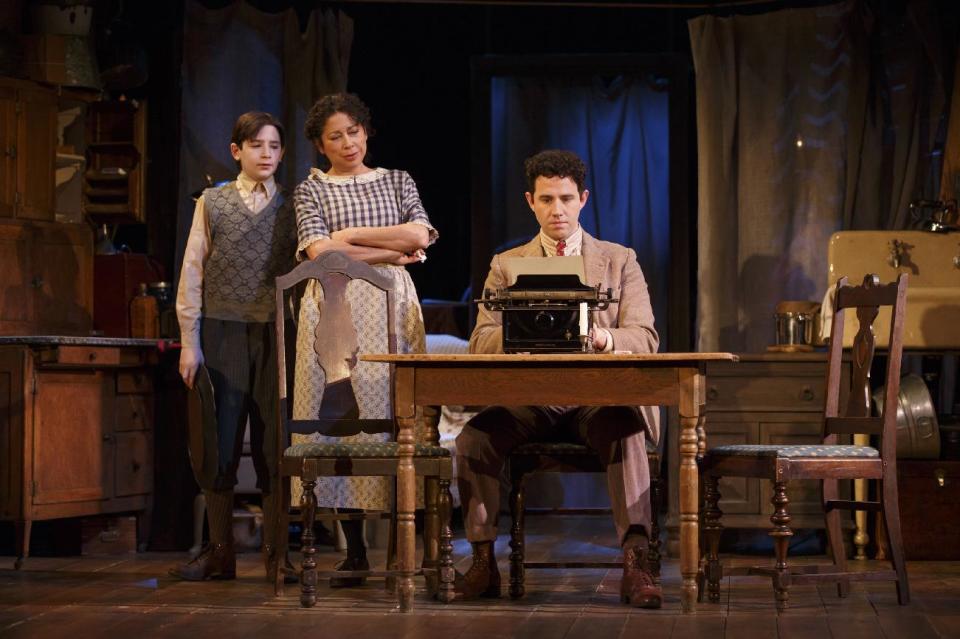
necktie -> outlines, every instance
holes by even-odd
[[[556,249],[556,256],[564,256],[564,251],[566,246],[565,241],[561,239],[557,242]]]

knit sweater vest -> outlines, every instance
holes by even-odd
[[[275,278],[290,271],[295,264],[294,257],[297,239],[295,210],[279,188],[265,208],[255,214],[243,203],[235,181],[220,187],[204,190],[204,200],[211,241],[210,252],[204,268],[203,289],[203,316],[223,320],[249,322],[271,322],[276,314]]]

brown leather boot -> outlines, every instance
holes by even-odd
[[[171,575],[185,580],[200,581],[211,579],[223,580],[236,579],[236,565],[234,547],[219,543],[210,543],[192,560],[169,571]]]
[[[262,546],[262,551],[266,573],[266,578],[268,583],[275,583],[275,559],[280,550],[272,544],[264,543]],[[289,560],[288,554],[284,552],[282,565],[280,566],[283,576],[283,580],[285,584],[294,584],[299,582],[299,576],[297,571]]]
[[[658,609],[662,606],[662,588],[656,584],[653,576],[648,567],[646,559],[647,548],[640,545],[625,545],[623,549],[624,557],[624,564],[620,595],[622,603],[631,604],[636,607]]]
[[[456,593],[462,600],[469,600],[481,597],[497,598],[501,596],[501,580],[494,553],[494,541],[485,541],[472,543],[473,551],[473,561],[471,566],[464,575],[456,574],[454,587]]]

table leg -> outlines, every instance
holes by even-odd
[[[398,583],[399,608],[403,612],[409,612],[413,608],[415,560],[415,525],[414,518],[416,503],[416,478],[413,460],[415,437],[416,415],[413,399],[413,373],[410,369],[397,368],[395,375],[396,392],[395,411],[398,427],[397,512],[397,526],[398,562],[401,573]]]
[[[699,488],[697,458],[701,436],[705,433],[701,419],[702,378],[697,370],[680,370],[680,396],[679,400],[680,430],[678,441],[679,458],[680,564],[682,578],[681,593],[681,607],[684,612],[692,612],[696,609],[697,587],[696,580],[699,562]]]
[[[439,589],[439,553],[441,519],[439,511],[439,476],[425,477],[424,484],[424,505],[425,509],[423,535],[423,545],[424,549],[422,566],[424,571],[428,594],[432,597],[437,596]],[[422,409],[424,425],[428,427],[427,434],[428,444],[439,446],[438,424],[440,415],[440,407],[424,406]]]

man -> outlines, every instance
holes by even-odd
[[[651,520],[646,436],[656,443],[659,435],[659,411],[651,407],[622,407],[531,406],[525,407],[489,407],[471,420],[456,441],[459,491],[466,510],[466,534],[473,547],[473,564],[457,584],[457,591],[465,598],[500,596],[500,578],[493,551],[499,508],[499,478],[507,457],[517,446],[530,441],[559,440],[582,441],[597,451],[605,465],[615,524],[625,557],[620,599],[639,607],[659,608],[663,597],[645,564]],[[540,233],[527,244],[494,256],[484,289],[496,290],[507,284],[503,258],[583,255],[587,284],[612,288],[619,302],[598,313],[591,337],[596,352],[608,352],[614,349],[642,353],[656,353],[659,341],[646,283],[633,249],[593,238],[580,227],[578,217],[590,194],[584,187],[586,166],[574,152],[552,150],[539,153],[524,162],[529,190],[525,197],[540,226]],[[470,341],[470,353],[502,353],[502,321],[499,313],[481,307]]]

